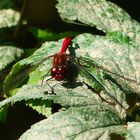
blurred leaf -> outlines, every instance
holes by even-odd
[[[17,8],[16,5],[13,0],[0,0],[0,9],[7,9],[12,8],[16,9]]]
[[[26,102],[26,106],[27,105],[33,109],[34,110],[38,112],[38,113],[43,115],[47,117],[52,114],[52,110],[51,112],[52,108],[51,109],[52,102],[51,101],[41,100],[30,100]]]
[[[9,66],[21,58],[22,54],[23,54],[23,50],[19,48],[18,47],[15,43],[11,42],[2,42],[4,43],[0,43],[0,97],[4,96],[3,95],[3,82],[5,78],[10,70],[10,67]]]
[[[13,38],[15,30],[15,26],[18,24],[20,16],[20,13],[12,9],[3,9],[1,10],[0,11],[0,43],[6,42],[10,40],[10,41],[12,40],[13,42]],[[5,0],[1,0],[3,1]]]
[[[4,69],[5,69],[6,66],[12,62],[13,62],[18,59],[20,58],[23,53],[23,50],[17,47],[16,48],[16,44],[15,46],[12,42],[9,42],[5,43],[7,42],[0,44],[0,71]]]
[[[7,110],[9,105],[5,105],[4,107],[0,108],[0,122],[5,123],[7,115],[7,111],[9,110]]]
[[[129,140],[139,140],[140,136],[139,129],[140,131],[140,123],[138,122],[129,122],[127,128],[126,139]]]
[[[29,49],[24,49],[24,54],[27,58],[28,57],[33,54],[36,49],[34,48],[27,48]]]
[[[81,33],[79,32],[69,31],[65,32],[57,33],[51,30],[47,29],[45,29],[45,30],[33,27],[30,27],[29,29],[33,35],[39,39],[41,41],[48,41],[57,40],[65,37],[70,36],[72,37],[77,35]]]
[[[96,72],[95,70],[82,67],[80,69],[84,74],[84,76],[81,76],[82,80],[85,79],[84,81],[90,85],[91,85],[92,87],[94,80],[96,84],[100,86],[111,99],[112,100],[121,107],[118,111],[122,114],[123,114],[122,118],[126,115],[124,109],[122,113],[122,109],[123,107],[127,108],[128,107],[126,102],[125,93],[123,96],[123,88],[129,91],[126,92],[128,92],[132,91],[130,83],[124,79],[121,78],[125,76],[123,75],[118,77],[118,72],[120,72],[118,68],[114,66],[115,61],[111,59],[113,58],[108,54],[104,54],[104,50],[107,53],[108,53],[113,50],[108,50],[105,47],[109,45],[110,46],[112,45],[116,50],[118,46],[120,50],[121,45],[109,37],[107,36],[108,37],[93,36],[89,34],[84,34],[79,36],[74,40],[73,46],[73,50],[75,48],[76,53],[76,57],[79,59],[83,58],[83,60],[86,60],[87,64],[89,63],[91,67],[93,66],[91,65],[96,66]],[[23,81],[28,75],[31,70],[33,71],[29,76],[28,83],[34,84],[41,80],[44,75],[50,70],[52,63],[50,60],[43,62],[47,57],[50,53],[52,55],[59,51],[56,46],[62,46],[59,44],[62,44],[62,40],[58,41],[60,42],[47,42],[31,56],[30,57],[19,62],[13,67],[13,69],[5,81],[5,89],[6,93],[11,92],[10,95],[13,95],[12,90],[16,88],[19,83],[20,85]],[[99,56],[100,58],[101,56],[101,63],[98,59],[97,49],[100,49],[100,47],[102,48],[100,55],[102,53],[107,56],[108,60],[104,59],[105,62],[110,62],[110,63],[106,64],[106,63],[105,64],[107,70],[102,69],[104,70],[98,68],[97,66],[101,66],[105,67],[102,59],[103,55]],[[120,85],[120,81],[116,81],[116,84],[112,79],[110,84],[104,77],[104,72],[110,75],[114,78],[114,80],[119,80],[119,78],[124,82],[124,80],[125,82],[122,88]],[[116,60],[117,61],[121,62],[122,58],[120,58],[117,55]],[[113,73],[117,74],[117,79],[115,79],[114,75],[111,74]],[[102,42],[107,42],[106,46],[102,47],[101,45],[106,45]],[[79,45],[79,49],[76,49],[77,45]],[[69,49],[71,53],[71,46]],[[119,67],[122,67],[123,69],[123,65]],[[36,69],[34,71],[34,68],[38,68]],[[112,66],[108,65],[111,63],[111,65]],[[96,54],[93,53],[95,52]],[[89,57],[86,56],[91,56]]]
[[[57,8],[60,15],[62,19],[67,21],[68,22],[80,22],[88,25],[93,27],[95,26],[99,29],[105,32],[108,32],[119,31],[123,33],[124,33],[130,37],[138,44],[140,44],[140,39],[139,41],[140,35],[140,24],[136,21],[131,18],[125,11],[115,4],[112,3],[112,2],[105,0],[92,0],[94,1],[86,0],[73,0],[69,1],[61,0],[56,0],[58,1]]]
[[[20,13],[16,11],[11,9],[6,9],[8,10],[4,9],[2,10],[0,10],[0,28],[9,27],[11,27],[17,25],[18,22],[20,17]]]
[[[84,104],[88,105],[92,105],[97,103],[98,102],[100,103],[101,101],[99,97],[93,92],[84,87],[81,82],[81,86],[79,86],[78,87],[79,83],[76,84],[78,84],[77,87],[68,89],[67,85],[66,87],[65,87],[58,82],[54,80],[55,81],[48,81],[50,86],[49,87],[47,83],[42,85],[40,84],[42,83],[30,84],[26,85],[21,88],[17,91],[17,94],[4,100],[5,101],[0,102],[0,107],[2,107],[6,105],[7,104],[11,103],[11,104],[25,100],[25,101],[33,99],[32,100],[40,99],[43,100],[54,100],[55,103],[58,103],[65,107],[74,106],[84,106]],[[52,86],[55,94],[51,94],[50,87],[51,86]],[[47,93],[50,91],[50,94]]]
[[[66,111],[62,111],[51,116],[47,119],[40,122],[34,125],[27,131],[21,136],[19,140],[35,140],[42,139],[40,140],[58,139],[56,140],[65,139],[69,139],[67,140],[75,139],[79,140],[84,139],[93,140],[101,138],[103,139],[108,137],[109,138],[111,133],[115,133],[119,134],[123,132],[125,129],[124,125],[122,125],[122,122],[118,115],[112,107],[104,104],[98,104],[96,105],[87,106],[81,107],[72,107],[70,108]],[[109,139],[105,139],[108,140],[110,140]]]

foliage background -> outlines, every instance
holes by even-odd
[[[21,103],[17,103],[16,106],[12,107],[9,108],[8,117],[6,121],[6,124],[0,124],[0,139],[5,140],[14,140],[18,138],[23,132],[30,128],[30,126],[36,122],[43,119],[44,117],[31,109],[32,108],[25,107],[25,105]],[[30,25],[35,25],[40,27],[44,27],[45,26],[51,29],[58,31],[58,30],[61,31],[69,29],[69,28],[75,31],[77,30],[77,27],[79,31],[84,30],[88,32],[90,32],[90,28],[87,27],[75,26],[71,26],[73,25],[67,26],[66,24],[65,29],[64,29],[62,25],[60,19],[53,15],[55,15],[55,13],[53,11],[49,12],[45,12],[38,9],[38,4],[35,4],[35,0],[34,1],[33,3],[31,0],[31,3],[26,12],[25,15]],[[133,18],[140,22],[139,6],[138,1],[135,1],[135,2],[131,0],[130,1],[126,1],[122,0],[123,1],[111,0],[120,6],[128,12],[132,17]],[[56,111],[59,109],[59,106],[53,108],[55,112]],[[41,3],[45,2],[41,0],[42,1],[37,0]],[[49,17],[53,17],[54,18],[47,18]],[[99,32],[95,30],[95,32],[96,32],[98,33]],[[20,9],[20,5],[19,3],[19,7]]]

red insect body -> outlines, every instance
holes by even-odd
[[[68,38],[65,38],[62,44],[62,49],[61,47],[60,53],[66,52],[66,51],[68,47],[71,43],[71,37],[66,37]]]
[[[60,81],[64,79],[64,76],[67,71],[67,57],[68,59],[66,52],[68,48],[68,47],[71,43],[71,39],[72,38],[68,37],[66,38],[65,38],[62,44],[62,47],[59,53],[55,54],[53,57],[53,66],[51,70],[51,75],[54,79],[55,77],[55,80]]]

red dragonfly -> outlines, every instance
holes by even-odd
[[[45,61],[49,59],[49,58],[53,58],[52,67],[49,72],[51,71],[51,78],[53,78],[58,81],[60,81],[64,80],[66,74],[69,73],[69,67],[68,62],[69,56],[66,52],[72,41],[72,38],[70,37],[66,37],[63,42],[62,45],[62,46],[59,52],[55,54],[49,56],[45,58],[36,64],[34,66],[30,64],[25,65],[25,67],[20,69],[14,73],[7,78],[5,83],[6,83],[4,87],[4,91],[7,93],[9,93],[9,91],[14,89],[18,86],[20,86],[25,79],[26,77],[27,79],[28,74],[34,70],[41,64]],[[48,74],[41,77],[44,79]],[[13,79],[14,80],[9,80],[9,79]]]
[[[68,67],[68,59],[69,61],[68,57],[69,58],[67,53],[66,52],[68,48],[71,43],[71,39],[72,41],[71,37],[66,37],[63,42],[62,45],[60,52],[55,54],[49,57],[53,57],[53,65],[51,69],[51,74],[52,78],[53,78],[58,81],[60,81],[64,80],[65,76],[69,70]],[[92,77],[95,81],[99,83],[102,88],[103,88],[105,87],[101,85],[103,84],[100,84],[100,82],[96,80],[98,79],[94,78],[94,76],[89,74],[88,71],[84,70],[86,71],[82,71],[87,74],[84,75],[87,75],[88,73],[88,77],[92,76]],[[124,108],[114,96],[113,96],[107,91],[108,94],[114,101],[115,102],[120,105],[120,106]],[[78,64],[77,66],[81,71],[82,69],[80,68],[80,64]],[[73,62],[74,64],[76,63],[74,62]]]
[[[68,61],[68,56],[66,52],[68,48],[68,47],[71,43],[71,37],[66,37],[68,38],[65,38],[62,44],[62,48],[61,48],[60,52],[53,55],[53,65],[51,69],[51,74],[52,78],[53,78],[58,81],[60,81],[64,79],[65,77],[66,72],[67,74],[68,68],[67,69]]]
[[[53,64],[51,70],[50,68],[51,72],[51,78],[53,78],[58,81],[60,81],[64,80],[64,79],[66,75],[69,71],[69,66],[68,64],[69,56],[66,52],[68,48],[72,42],[72,38],[70,37],[66,37],[63,42],[62,45],[61,50],[57,53],[53,55],[51,55],[44,59],[40,62],[37,65],[37,66],[43,62],[44,61],[52,57],[53,57]],[[88,70],[87,70],[83,68],[81,70],[81,65],[76,63],[77,62],[69,60],[74,64],[78,64],[75,66],[85,74],[85,76],[86,76],[92,80],[96,81],[103,89],[105,89],[108,94],[114,101],[115,102],[121,106],[122,106],[117,100],[116,98],[109,93],[104,86],[104,85],[101,84],[100,81],[97,80],[95,76],[89,73]],[[23,82],[21,81],[17,83],[20,84],[20,82]],[[24,76],[23,79],[26,77],[23,75]],[[70,76],[72,77],[71,74]],[[101,69],[103,69],[102,67]],[[17,79],[16,81],[18,81]],[[15,83],[14,84],[15,86]]]

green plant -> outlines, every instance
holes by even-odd
[[[0,102],[1,111],[0,115],[1,121],[4,118],[5,110],[9,104],[13,104],[17,102],[23,101],[29,106],[47,118],[35,124],[20,137],[19,140],[32,140],[65,139],[76,139],[92,140],[96,139],[105,140],[113,139],[113,135],[128,139],[128,140],[139,139],[139,129],[140,125],[139,120],[139,103],[140,91],[139,87],[140,77],[139,71],[140,63],[140,44],[140,24],[134,20],[123,10],[116,5],[109,1],[103,0],[73,0],[69,1],[63,0],[58,0],[58,4],[56,6],[61,17],[65,21],[73,23],[80,23],[97,28],[106,34],[103,36],[86,33],[76,35],[77,33],[71,31],[70,35],[74,36],[71,47],[69,49],[70,55],[74,54],[76,58],[75,61],[71,61],[69,65],[74,69],[74,75],[77,71],[76,80],[72,82],[66,81],[60,82],[53,80],[49,80],[47,84],[44,79],[42,84],[42,76],[47,80],[50,76],[49,71],[51,67],[52,63],[51,59],[43,61],[49,55],[57,53],[61,46],[63,39],[56,41],[47,41],[30,56],[16,63],[4,81],[3,85],[4,93],[6,99]],[[16,56],[13,60],[8,58],[9,57],[9,53],[3,57],[5,60],[1,61],[1,70],[18,56],[21,56],[22,50],[16,48],[15,53],[10,55],[10,57]],[[55,103],[60,104],[62,108],[57,112],[53,114],[50,107]],[[51,33],[52,38],[56,38],[57,34]],[[133,122],[128,122],[130,121],[128,117],[133,117]],[[42,31],[43,40],[45,35],[47,35]],[[133,102],[128,102],[132,96]],[[53,87],[53,95],[50,86]],[[10,53],[14,51],[11,49]]]

